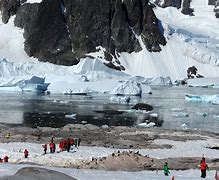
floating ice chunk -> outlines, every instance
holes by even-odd
[[[219,103],[219,95],[215,96],[213,100],[212,99],[212,104],[218,105]]]
[[[156,113],[151,113],[150,116],[153,117],[158,117],[158,114]]]
[[[145,123],[141,123],[136,126],[144,128],[154,127],[156,124],[153,122],[149,122],[151,123],[143,122]]]
[[[172,108],[171,111],[177,112],[178,111],[182,111],[182,109],[178,108]]]
[[[172,82],[170,77],[169,76],[165,77],[159,76],[161,77],[149,78],[145,79],[144,83],[143,81],[142,83],[150,85],[166,86],[172,85]]]
[[[184,123],[180,126],[184,127],[188,127],[189,126],[185,123]]]
[[[78,114],[71,114],[69,115],[65,115],[65,118],[76,119],[76,115]]]
[[[90,91],[87,89],[72,89],[74,90],[70,89],[67,89],[67,90],[63,92],[63,94],[68,95],[87,95]]]
[[[187,130],[188,128],[188,124],[184,123],[181,125],[182,129]]]
[[[213,118],[217,119],[218,121],[219,119],[219,115],[213,115]]]
[[[66,104],[71,103],[69,101],[65,100],[61,101],[59,101],[59,103],[64,104]]]
[[[111,96],[109,99],[111,103],[114,103],[127,104],[131,103],[132,99],[130,96]]]
[[[121,83],[114,88],[111,92],[111,94],[120,95],[124,95],[137,96],[141,96],[142,92],[142,90],[140,84],[132,81],[127,81],[122,83]]]
[[[203,95],[199,96],[201,95],[186,94],[185,97],[186,101],[197,102],[206,102],[214,104],[219,104],[219,95]]]
[[[219,85],[219,79],[218,77],[212,78],[208,78],[204,77],[206,78],[200,78],[188,79],[187,82],[188,86],[193,87],[202,87],[213,88],[217,88]]]
[[[189,117],[189,114],[185,112],[176,112],[171,115],[174,117]]]

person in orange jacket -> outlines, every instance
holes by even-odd
[[[24,151],[24,157],[27,158],[29,154],[28,150],[26,148]]]
[[[205,178],[206,176],[206,171],[208,167],[207,163],[206,162],[204,157],[202,157],[202,159],[200,163],[201,177],[201,178]]]

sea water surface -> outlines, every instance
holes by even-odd
[[[125,103],[123,99],[125,97],[112,97],[112,95],[107,94],[95,93],[85,96],[75,95],[51,94],[42,94],[15,92],[0,92],[0,123],[25,126],[34,128],[38,126],[61,127],[65,126],[67,124],[84,124],[88,123],[100,126],[104,125],[115,126],[136,126],[140,123],[144,122],[148,122],[149,117],[148,113],[136,112],[131,109],[134,104],[140,102],[147,103],[153,106],[154,108],[152,113],[157,113],[159,123],[156,125],[169,129],[198,129],[215,132],[219,132],[219,105],[214,105],[210,103],[195,103],[185,101],[185,93],[200,95],[210,95],[219,94],[219,89],[201,88],[194,88],[181,86],[175,87],[152,87],[152,94],[144,94],[141,98],[135,97],[131,97],[131,103]]]

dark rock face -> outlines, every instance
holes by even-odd
[[[214,10],[216,18],[219,18],[219,0],[215,0],[215,6]]]
[[[161,26],[153,11],[149,6],[145,6],[144,9],[144,15],[143,22],[144,26],[143,27],[142,38],[145,45],[148,50],[148,51],[152,52],[157,52],[161,51],[159,44],[165,45],[166,43],[166,41],[162,34],[160,32],[163,30],[158,28],[161,27]]]
[[[184,0],[183,3],[182,7],[183,7],[181,12],[184,14],[192,16],[194,11],[191,7],[190,9],[190,6],[191,0]]]
[[[177,9],[181,8],[182,0],[165,0],[163,5],[161,6],[165,8],[166,7],[171,7],[169,6],[176,7]]]
[[[2,13],[2,21],[3,23],[7,23],[10,17],[16,14],[17,11],[20,6],[20,0],[1,0],[0,3],[0,5]]]
[[[215,7],[214,10],[216,18],[219,18],[219,1],[217,0],[208,0],[208,5],[213,5]]]
[[[119,70],[124,70],[124,68],[117,59],[120,52],[137,52],[142,49],[136,36],[141,36],[148,51],[161,51],[160,45],[165,45],[166,41],[161,31],[159,22],[152,9],[153,7],[149,4],[149,0],[106,0],[102,1],[96,0],[44,0],[39,4],[35,3],[31,4],[27,3],[22,3],[18,0],[10,0],[10,4],[7,0],[3,0],[2,7],[4,21],[6,24],[11,15],[16,13],[16,17],[14,22],[16,26],[24,28],[25,50],[29,56],[37,57],[39,60],[51,62],[57,64],[70,65],[77,64],[80,58],[84,57],[91,52],[97,52],[96,48],[100,46],[104,48],[104,58],[110,62],[105,64],[109,67]]]

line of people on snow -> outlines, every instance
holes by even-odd
[[[69,139],[64,139],[60,141],[59,145],[60,151],[65,151],[70,152],[71,149],[74,150],[74,147],[77,148],[80,146],[81,139],[79,138],[67,138]],[[55,145],[54,141],[52,137],[50,144],[49,142],[50,153],[55,153],[56,147],[56,143]],[[47,154],[47,150],[48,148],[47,144],[43,144],[42,146],[43,148],[44,154]],[[24,151],[24,157],[27,158],[29,154],[29,152],[26,148]]]

